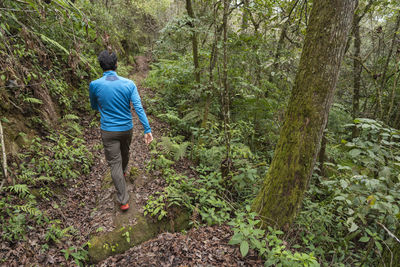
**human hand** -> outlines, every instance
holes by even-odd
[[[147,145],[151,143],[153,141],[153,137],[151,131],[150,133],[146,133],[144,136],[144,140]]]

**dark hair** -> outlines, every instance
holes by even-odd
[[[113,52],[109,52],[106,50],[105,50],[101,52],[98,57],[98,60],[103,71],[112,70],[114,70],[115,71],[117,67],[116,65],[117,61],[117,55]]]

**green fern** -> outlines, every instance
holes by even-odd
[[[55,177],[50,176],[52,177],[44,176],[43,175],[39,177],[34,180],[36,182],[34,183],[41,182],[54,182],[56,181]]]
[[[32,205],[26,204],[24,205],[15,205],[14,208],[19,211],[22,211],[26,213],[36,217],[37,216],[42,215],[42,212],[38,209],[35,207],[30,206]]]
[[[23,99],[24,102],[32,104],[43,104],[43,102],[39,99],[31,97],[27,97]]]
[[[201,122],[203,120],[204,116],[204,112],[205,112],[204,108],[196,108],[192,110],[185,115],[182,120],[186,123],[192,123],[196,124]],[[210,111],[208,114],[208,121],[212,121],[213,122],[217,120],[217,119]]]
[[[21,197],[26,197],[24,196],[30,195],[30,191],[27,185],[25,184],[17,184],[15,185],[6,187],[9,192],[13,192],[17,194]]]
[[[80,119],[77,115],[73,114],[68,114],[64,116],[64,119],[67,120],[78,120]]]
[[[171,140],[171,138],[167,137],[162,137],[160,142],[158,144],[162,149],[164,153],[169,155],[176,161],[181,159],[185,156],[187,148],[188,147],[190,143],[188,142],[184,142],[180,144],[178,144]]]

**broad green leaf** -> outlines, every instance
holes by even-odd
[[[343,180],[340,180],[341,187],[344,189],[348,187],[348,185],[347,181],[346,181],[342,179]]]
[[[233,245],[235,245],[241,243],[243,239],[243,235],[240,233],[238,233],[234,235],[231,239],[228,244]]]
[[[354,158],[358,156],[362,153],[362,150],[358,149],[353,149],[349,152],[350,156],[352,156]]]
[[[240,246],[240,250],[243,258],[244,257],[248,254],[249,249],[249,245],[247,241],[243,241],[244,242],[241,242]]]
[[[346,199],[344,196],[338,196],[334,198],[334,200],[338,200],[343,201]]]
[[[349,227],[349,232],[353,232],[357,230],[358,228],[358,227],[353,221],[350,228]]]
[[[359,239],[360,242],[364,242],[364,243],[369,241],[370,239],[370,237],[366,236],[364,236]]]

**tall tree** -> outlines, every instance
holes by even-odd
[[[373,3],[373,1],[369,1],[369,2],[366,6],[360,15],[357,11],[354,16],[353,23],[354,47],[353,70],[353,85],[352,114],[353,120],[359,117],[360,109],[360,100],[361,78],[362,69],[361,50],[360,22],[365,15],[366,15]],[[354,138],[358,136],[358,128],[353,126],[352,133],[352,137]]]
[[[324,128],[325,128],[337,81],[339,70],[344,53],[348,34],[352,24],[354,12],[358,2],[353,0],[315,0],[313,5],[304,45],[296,78],[286,113],[285,121],[282,127],[279,140],[277,144],[272,162],[263,185],[252,206],[253,210],[259,213],[266,224],[286,228],[290,225],[297,213],[314,167],[320,146]]]
[[[200,75],[199,66],[198,47],[198,42],[197,35],[194,23],[195,17],[195,16],[191,0],[186,0],[186,6],[187,12],[191,20],[189,24],[192,29],[192,50],[193,54],[194,72],[195,79],[197,83],[200,83]]]
[[[224,126],[224,130],[226,149],[226,157],[221,166],[222,172],[222,177],[227,177],[231,169],[232,162],[230,157],[231,151],[231,144],[230,146],[231,141],[230,122],[230,93],[228,81],[228,38],[227,34],[228,30],[228,21],[230,0],[224,0],[223,27],[223,69],[222,80],[223,90],[221,98],[222,102],[223,114]]]

